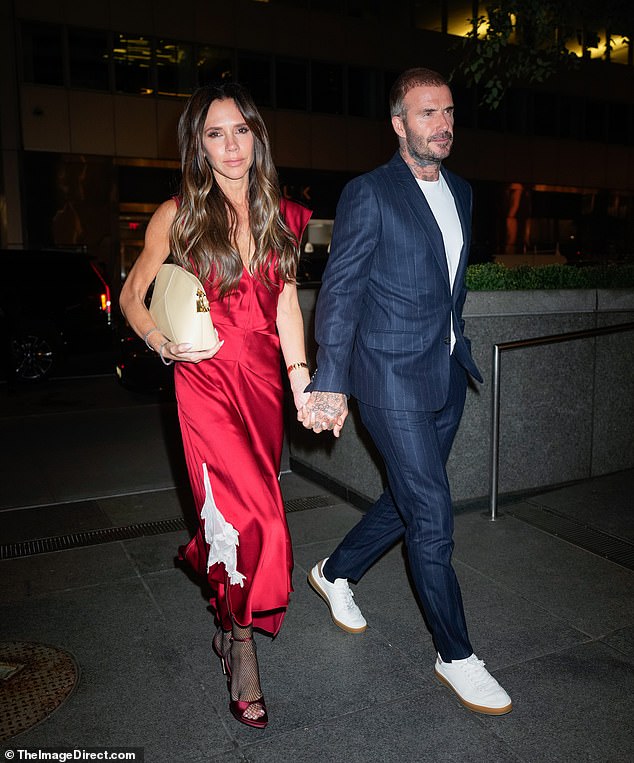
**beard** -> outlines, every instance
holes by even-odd
[[[427,138],[417,135],[404,124],[407,150],[414,162],[420,166],[424,166],[430,164],[438,164],[450,155],[453,141],[453,134],[448,130],[441,131]],[[446,145],[440,145],[434,141],[446,141]]]

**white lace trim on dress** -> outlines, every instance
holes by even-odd
[[[213,564],[220,563],[224,564],[230,584],[239,584],[241,588],[246,577],[237,570],[237,547],[239,543],[239,533],[223,516],[215,503],[206,463],[203,463],[205,498],[200,517],[204,520],[205,538],[210,547],[207,564],[207,572]]]

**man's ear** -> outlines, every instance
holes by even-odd
[[[405,138],[406,136],[402,117],[399,115],[394,115],[391,120],[393,128],[397,135],[401,138]]]

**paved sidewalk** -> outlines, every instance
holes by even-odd
[[[211,649],[213,623],[200,589],[174,563],[176,548],[187,539],[191,508],[185,492],[172,488],[0,511],[0,546],[56,535],[64,549],[0,561],[0,642],[31,642],[60,648],[73,656],[81,671],[75,691],[46,720],[1,744],[2,749],[49,747],[143,747],[147,763],[196,763],[248,761],[255,763],[355,763],[467,761],[481,763],[580,761],[630,763],[634,758],[634,575],[629,562],[634,544],[634,469],[502,504],[500,521],[489,522],[483,506],[457,510],[455,562],[475,650],[514,699],[514,712],[499,719],[477,715],[463,708],[433,674],[434,651],[409,582],[401,545],[382,558],[355,588],[356,599],[370,623],[364,635],[350,635],[333,626],[325,605],[305,583],[311,564],[328,554],[361,513],[315,484],[289,472],[281,476],[295,552],[294,593],[284,626],[276,641],[258,637],[261,674],[271,722],[265,731],[250,729],[236,722],[228,712],[228,695],[219,664]],[[136,526],[137,536],[109,539],[112,528]],[[619,561],[611,561],[564,538],[576,528],[578,541]],[[96,543],[92,531],[104,533]]]
[[[262,636],[258,641],[262,675],[271,721],[263,732],[235,723],[227,709],[228,696],[218,662],[209,649],[213,626],[200,591],[174,563],[175,548],[188,536],[184,530],[1,561],[0,640],[50,644],[72,653],[82,671],[76,691],[43,723],[4,743],[5,748],[102,745],[143,747],[149,763],[221,761],[295,762],[412,761],[597,761],[625,763],[634,759],[634,572],[549,534],[511,515],[523,507],[585,517],[601,530],[618,526],[631,542],[634,473],[627,472],[539,495],[503,509],[503,518],[492,524],[481,511],[457,512],[455,560],[475,648],[514,699],[514,712],[502,718],[481,717],[465,710],[433,676],[433,649],[407,578],[401,546],[384,556],[356,588],[356,597],[371,626],[363,635],[348,635],[332,625],[325,606],[304,582],[309,566],[327,553],[359,516],[359,511],[293,474],[283,475],[284,489],[295,550],[294,596],[283,630],[274,643]],[[121,527],[129,519],[148,523],[181,514],[175,490],[98,500],[101,519]],[[44,512],[1,513],[2,538],[46,534]],[[45,511],[57,530],[70,521],[71,504]]]

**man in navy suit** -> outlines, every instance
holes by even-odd
[[[497,716],[511,711],[511,698],[474,654],[468,635],[459,585],[451,561],[453,546],[453,511],[445,465],[464,409],[468,374],[482,382],[464,333],[465,272],[470,244],[471,190],[469,184],[441,166],[453,143],[454,108],[451,90],[442,75],[421,67],[403,72],[390,92],[391,120],[400,148],[388,163],[351,181],[343,191],[337,209],[328,261],[316,310],[317,370],[308,389],[312,393],[298,418],[316,432],[331,430],[338,437],[347,415],[347,396],[356,397],[362,419],[385,462],[389,487],[329,557],[314,565],[308,582],[328,604],[334,622],[354,634],[366,629],[366,621],[353,599],[347,580],[358,581],[369,567],[400,538],[405,539],[411,573],[429,624],[437,653],[435,673],[470,710]]]

